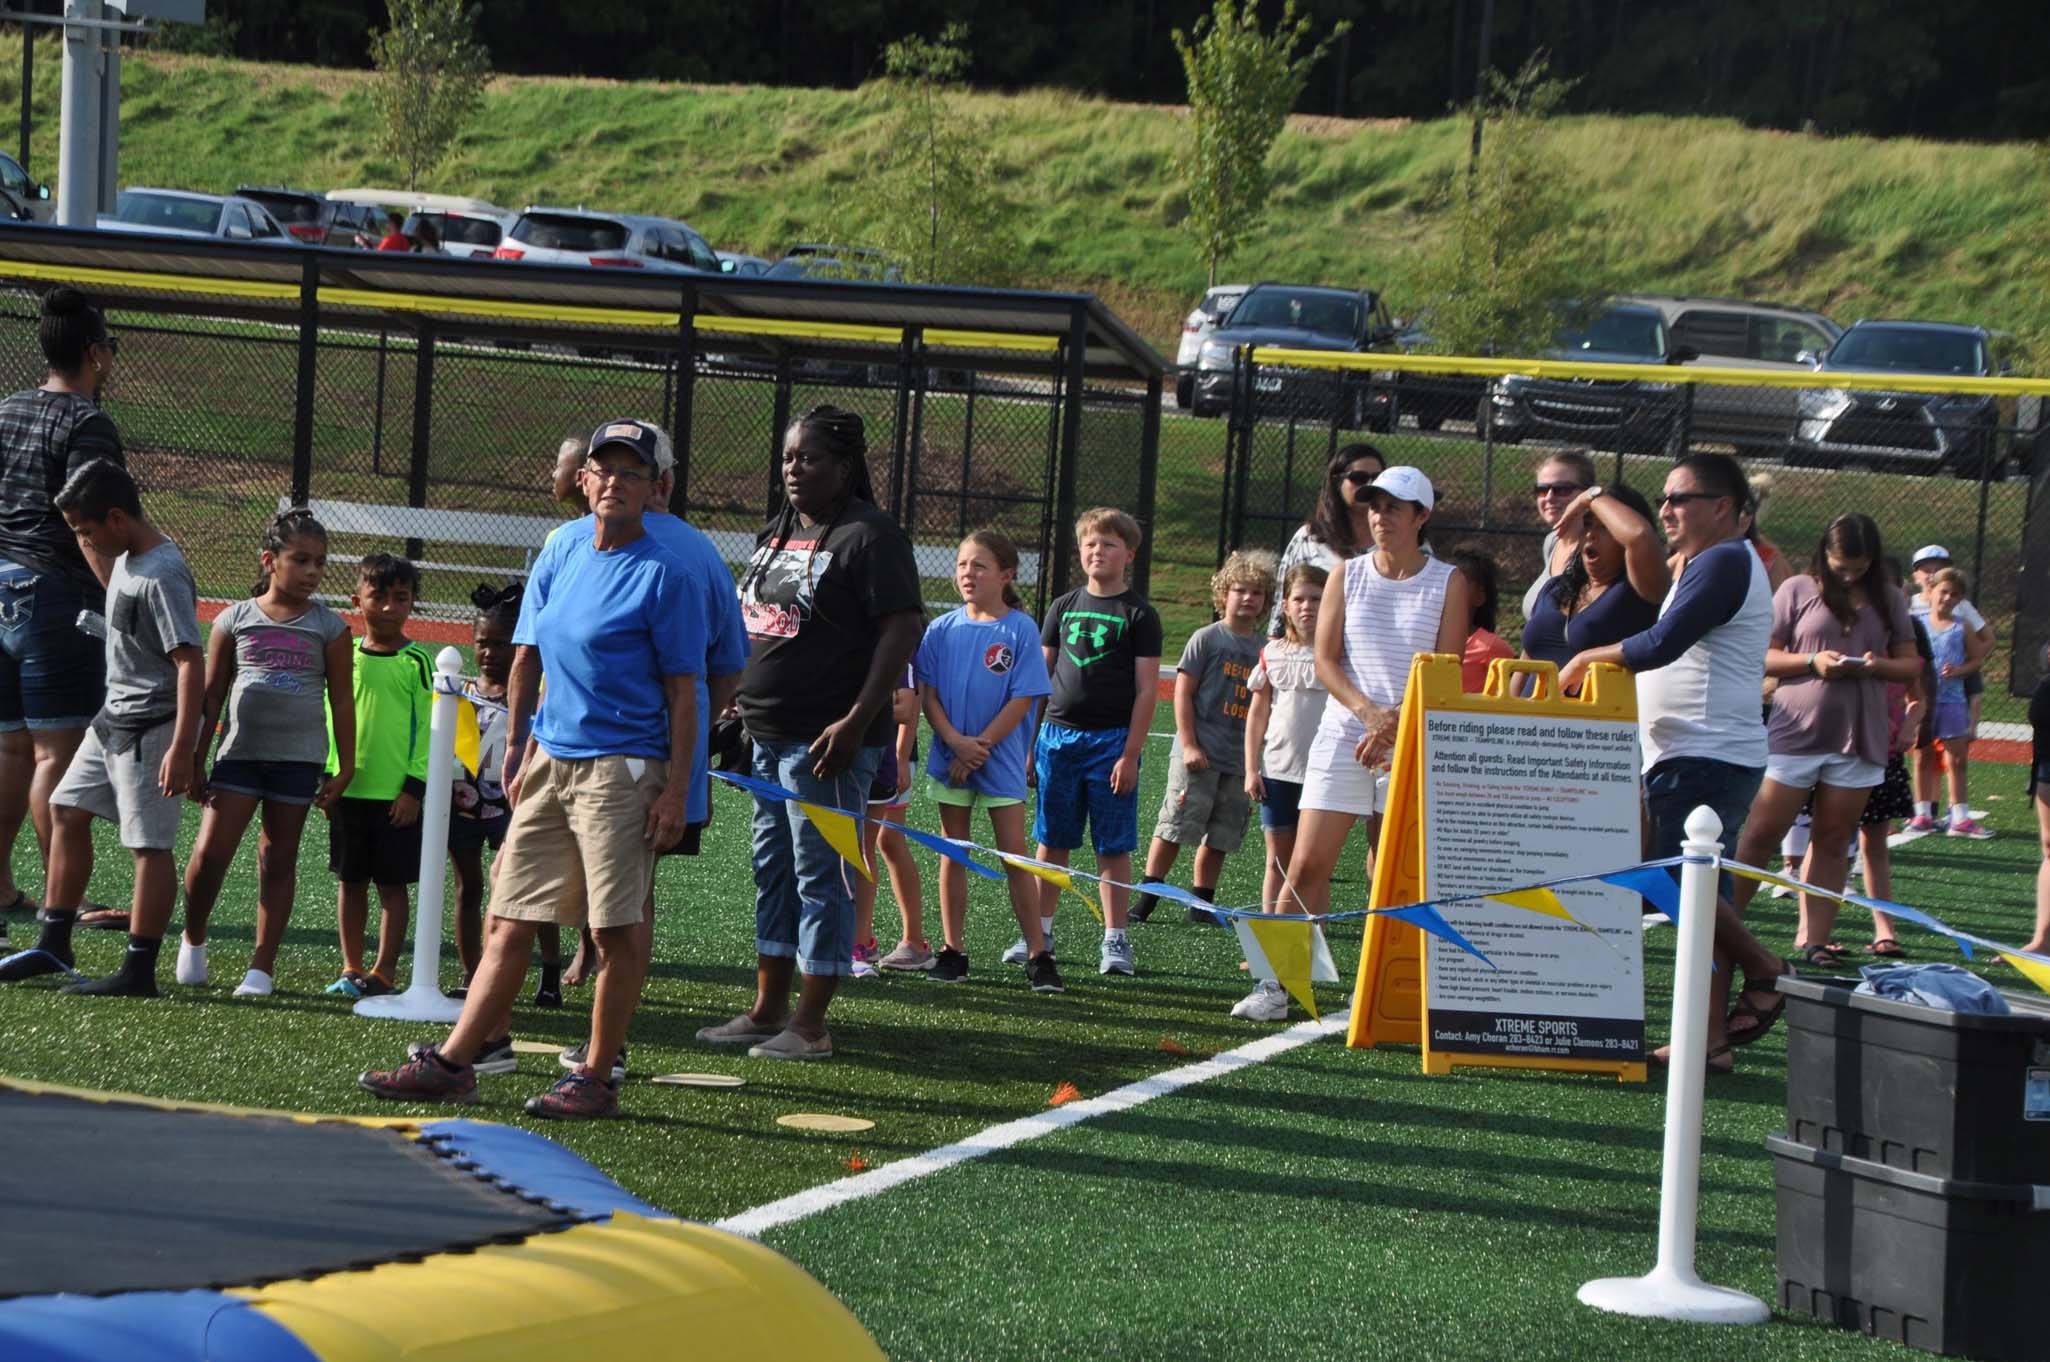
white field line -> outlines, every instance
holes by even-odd
[[[1306,1021],[1214,1057],[1136,1081],[1097,1097],[1074,1101],[986,1129],[947,1146],[810,1189],[718,1221],[713,1227],[755,1239],[767,1231],[858,1200],[883,1194],[909,1182],[1082,1123],[1099,1116],[1121,1112],[1189,1086],[1251,1067],[1298,1047],[1343,1030],[1350,1014],[1337,1009],[1318,1021]]]

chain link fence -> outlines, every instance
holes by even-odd
[[[2050,551],[2050,516],[2030,517],[2032,477],[2041,483],[2045,382],[2007,379],[1952,380],[1907,373],[1758,378],[1662,367],[1651,377],[1619,376],[1617,366],[1345,356],[1343,368],[1289,367],[1241,351],[1234,374],[1217,534],[1217,557],[1240,545],[1280,548],[1312,509],[1329,456],[1344,443],[1362,439],[1431,476],[1439,499],[1430,538],[1439,551],[1470,542],[1495,558],[1502,584],[1499,631],[1513,639],[1521,627],[1518,598],[1538,571],[1543,525],[1532,492],[1534,475],[1550,453],[1569,446],[1589,450],[1605,483],[1631,486],[1655,502],[1672,461],[1688,450],[1734,453],[1764,497],[1758,530],[1800,571],[1806,570],[1831,519],[1847,511],[1865,511],[1879,524],[1887,553],[1906,565],[1920,546],[1942,544],[1971,579],[1970,596],[1999,634],[1986,668],[1988,694],[2027,694],[2041,673],[2050,585],[2024,595],[2025,565],[2042,578]]]
[[[182,544],[206,598],[234,599],[251,589],[262,525],[283,505],[304,498],[331,529],[327,597],[347,597],[355,558],[380,549],[405,553],[423,566],[422,614],[464,620],[475,584],[521,573],[548,532],[569,513],[552,501],[549,484],[560,440],[622,415],[656,421],[673,434],[679,461],[671,508],[705,530],[736,565],[781,497],[780,447],[791,419],[821,402],[856,410],[867,425],[870,477],[878,500],[913,536],[931,605],[952,608],[955,547],[968,529],[998,527],[1022,549],[1021,593],[1036,614],[1077,576],[1070,529],[1076,509],[1109,501],[1150,522],[1159,389],[1086,381],[1067,338],[1041,337],[992,371],[977,352],[924,345],[915,326],[893,347],[839,341],[800,326],[781,337],[759,324],[723,331],[719,316],[668,334],[581,316],[572,330],[478,322],[452,314],[367,325],[344,311],[307,330],[249,303],[246,294],[187,283],[174,301],[98,282],[88,284],[122,345],[102,402],[120,430],[152,516]],[[20,388],[41,381],[37,285],[0,291],[0,368]],[[303,401],[310,406],[311,459],[296,461]],[[1134,568],[1143,587],[1151,554]]]

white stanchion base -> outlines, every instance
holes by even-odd
[[[463,1002],[447,997],[437,989],[416,987],[403,992],[358,1000],[352,1009],[356,1015],[381,1019],[445,1023],[454,1023],[462,1014]]]
[[[1656,1270],[1642,1277],[1616,1277],[1587,1281],[1576,1294],[1581,1302],[1596,1309],[1626,1315],[1705,1324],[1757,1324],[1769,1321],[1770,1309],[1763,1301],[1745,1292],[1705,1283],[1694,1277]]]

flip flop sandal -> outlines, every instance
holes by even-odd
[[[1746,995],[1747,990],[1740,990],[1737,1000],[1726,1018],[1726,1039],[1730,1047],[1746,1046],[1761,1038],[1773,1029],[1786,1006],[1787,994],[1773,993],[1774,1003],[1764,1007],[1753,1004]],[[1752,1025],[1742,1028],[1736,1028],[1729,1025],[1741,1018],[1751,1019]]]
[[[130,925],[130,911],[99,904],[87,904],[76,919],[76,925],[88,928],[127,931]]]
[[[1905,958],[1907,954],[1894,937],[1875,939],[1864,947],[1865,952],[1871,956],[1892,959]]]
[[[1718,1067],[1712,1062],[1716,1059],[1733,1053],[1733,1046],[1727,1043],[1710,1049],[1704,1058],[1706,1076],[1728,1076],[1734,1072],[1734,1060],[1730,1067]],[[1653,1052],[1647,1055],[1647,1067],[1653,1073],[1666,1073],[1670,1067],[1670,1057]]]
[[[1795,948],[1795,953],[1791,960],[1814,968],[1829,970],[1841,968],[1849,954],[1838,947],[1827,944],[1818,944]]]
[[[0,905],[0,915],[16,913],[34,913],[40,911],[40,906],[30,899],[24,890],[18,889],[12,901],[4,905]]]

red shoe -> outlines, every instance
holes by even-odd
[[[359,1076],[359,1086],[375,1096],[389,1100],[429,1102],[474,1103],[477,1099],[476,1071],[470,1064],[454,1065],[443,1059],[436,1047],[426,1047],[411,1055],[405,1064],[393,1071],[366,1071]]]
[[[579,1070],[568,1073],[549,1090],[529,1100],[525,1108],[529,1114],[545,1118],[575,1120],[619,1117],[618,1084],[590,1076]]]

